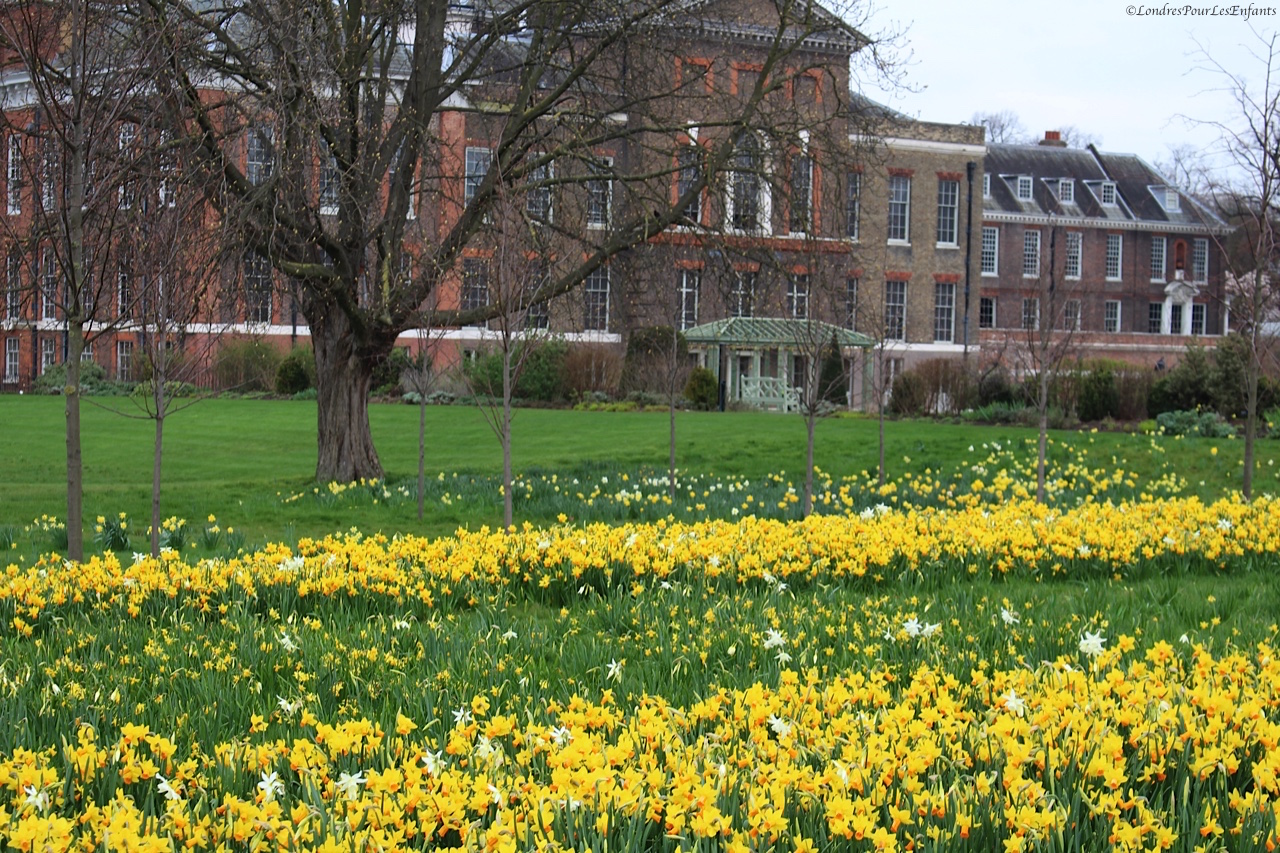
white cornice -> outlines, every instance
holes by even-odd
[[[995,211],[984,211],[982,215],[983,224],[1016,224],[1102,230],[1122,230],[1179,234],[1228,234],[1235,230],[1227,227],[1145,220],[1119,220],[1085,217],[1069,217]]]
[[[851,133],[848,138],[853,145],[869,142],[880,143],[892,149],[923,151],[960,155],[981,158],[986,155],[986,146],[967,143],[958,143],[897,137],[871,137],[861,134]]]

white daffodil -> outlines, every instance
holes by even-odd
[[[1001,613],[1001,620],[1007,625],[1016,625],[1020,623],[1020,618],[1019,614],[1007,608],[1002,608]]]
[[[1005,708],[1009,711],[1021,717],[1025,715],[1026,708],[1025,701],[1016,694],[1015,690],[1011,688],[1008,692],[1000,697],[1003,702]]]
[[[297,643],[291,638],[287,632],[282,631],[279,638],[279,641],[282,648],[289,652],[293,652],[297,651],[299,647]]]
[[[914,638],[920,636],[923,627],[916,617],[912,617],[903,623],[903,631],[910,637]]]
[[[23,788],[25,795],[25,805],[34,807],[43,814],[50,808],[50,799],[48,793],[41,789],[37,789],[33,786],[28,785]]]
[[[625,659],[621,662],[612,659],[607,666],[607,680],[620,681],[621,679],[623,666],[625,663]]]
[[[781,647],[786,644],[785,636],[780,632],[771,628],[766,630],[766,637],[763,646],[765,650]]]
[[[172,786],[171,781],[161,774],[157,773],[156,778],[158,781],[157,788],[158,792],[164,796],[166,800],[173,801],[181,800],[181,796]]]
[[[263,795],[264,802],[271,802],[284,793],[284,783],[279,779],[278,774],[274,771],[263,771],[259,782],[257,786]]]
[[[422,757],[422,761],[428,773],[434,777],[438,777],[447,763],[442,757],[442,751],[431,752],[427,751]]]
[[[354,801],[358,795],[358,789],[365,784],[367,780],[362,771],[358,771],[354,775],[343,771],[335,785],[337,790],[347,801]]]
[[[465,706],[463,706],[453,712],[453,716],[455,721],[455,726],[467,726],[472,720],[472,712]]]
[[[1085,632],[1079,643],[1079,649],[1081,653],[1091,657],[1095,657],[1103,652],[1106,639],[1100,632],[1095,633]]]
[[[767,721],[770,728],[774,733],[780,737],[785,737],[791,734],[792,725],[775,715],[770,715]]]

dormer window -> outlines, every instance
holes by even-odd
[[[1069,178],[1065,178],[1058,181],[1058,198],[1060,202],[1067,203],[1074,203],[1074,180]]]
[[[990,174],[983,174],[982,194],[983,198],[991,198],[991,178]]]
[[[1100,198],[1103,205],[1109,206],[1113,206],[1117,205],[1116,186],[1113,182],[1102,182],[1100,189]]]
[[[1165,210],[1171,212],[1178,212],[1180,209],[1180,197],[1178,191],[1170,186],[1163,189],[1163,205]]]
[[[1016,180],[1016,196],[1019,201],[1031,201],[1033,196],[1032,193],[1033,185],[1032,178],[1028,176],[1018,176]]]

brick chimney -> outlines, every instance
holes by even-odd
[[[1045,132],[1044,139],[1039,142],[1039,145],[1051,147],[1068,147],[1066,142],[1062,140],[1060,131],[1051,130]]]

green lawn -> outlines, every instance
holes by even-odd
[[[500,522],[500,498],[492,481],[479,484],[493,500],[453,507],[433,506],[425,523],[418,522],[412,500],[391,506],[303,501],[283,506],[280,496],[311,490],[315,459],[315,404],[311,402],[209,399],[175,415],[167,422],[164,479],[164,513],[202,522],[210,513],[246,534],[248,544],[346,529],[439,533]],[[513,441],[516,472],[589,472],[666,468],[668,423],[666,413],[604,413],[533,409],[517,411]],[[678,466],[690,472],[757,479],[776,473],[800,486],[804,457],[804,427],[801,417],[764,413],[681,413],[678,417]],[[0,465],[0,526],[20,526],[43,514],[65,516],[63,412],[61,399],[3,396],[0,405],[5,450]],[[128,418],[102,407],[108,405],[132,413],[128,400],[102,399],[84,407],[85,517],[125,512],[137,523],[148,517],[152,422]],[[1090,466],[1131,471],[1147,482],[1171,471],[1187,479],[1188,490],[1211,498],[1237,486],[1242,443],[1110,433],[1055,433],[1055,442],[1085,450]],[[891,478],[954,470],[959,463],[981,457],[985,441],[1019,448],[1022,459],[1030,460],[1031,429],[891,421],[886,424],[888,471]],[[478,408],[456,406],[429,408],[427,464],[430,475],[461,473],[491,477],[500,471],[500,447]],[[815,464],[838,477],[876,469],[877,422],[867,417],[840,417],[819,423]],[[375,404],[371,408],[372,431],[391,484],[411,482],[417,467],[417,409],[407,405]],[[1259,491],[1275,488],[1277,470],[1271,458],[1280,447],[1264,441],[1259,454]],[[538,523],[555,519],[535,511],[520,517]],[[1221,449],[1216,456],[1205,451],[1211,444]]]

